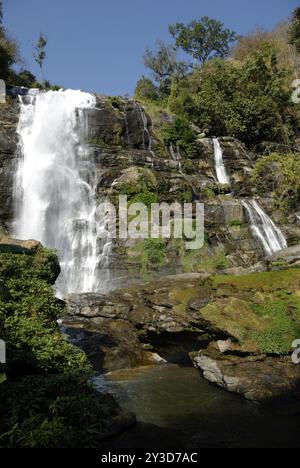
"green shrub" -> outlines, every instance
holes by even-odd
[[[52,285],[57,275],[57,259],[55,253],[41,248],[36,254],[0,253],[0,273],[2,293],[0,299],[0,337],[6,342],[7,364],[0,366],[0,447],[39,447],[44,448],[67,447],[98,447],[102,437],[107,433],[109,419],[119,412],[118,406],[110,397],[101,395],[88,383],[93,372],[86,356],[81,350],[70,343],[60,332],[56,319],[64,313],[64,304],[55,298]]]
[[[282,154],[274,153],[258,160],[255,165],[252,176],[252,182],[259,194],[263,196],[273,192],[275,196],[277,207],[282,209],[283,213],[289,214],[293,210],[299,209],[300,197],[300,180],[299,176],[300,170],[300,154]]]
[[[275,141],[287,144],[294,138],[298,125],[298,112],[296,107],[290,100],[290,90],[288,86],[288,70],[280,71],[274,67],[272,57],[266,53],[260,52],[248,57],[245,62],[240,63],[218,59],[213,60],[184,80],[174,84],[169,101],[171,111],[183,116],[211,136],[221,136],[226,135],[235,137],[249,144],[256,144],[262,141]]]
[[[177,145],[185,152],[187,156],[193,156],[197,151],[196,139],[197,135],[195,131],[191,129],[189,122],[186,117],[177,117],[171,124],[167,124],[163,127],[162,132],[163,140],[166,146],[173,145]]]

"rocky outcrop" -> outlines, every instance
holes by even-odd
[[[284,397],[300,392],[300,366],[293,363],[291,357],[268,357],[265,355],[257,355],[239,356],[227,354],[223,354],[212,348],[195,353],[190,353],[195,366],[201,370],[205,378],[211,382],[231,392],[240,394],[249,400],[262,402],[272,399]]]
[[[151,336],[178,334],[184,332],[197,333],[202,332],[196,328],[198,321],[195,302],[190,310],[187,310],[187,301],[193,297],[198,306],[206,304],[210,299],[208,285],[201,286],[203,280],[201,275],[179,275],[179,277],[165,278],[163,282],[150,283],[113,292],[106,296],[94,294],[88,294],[70,295],[67,300],[68,314],[63,320],[63,327],[67,328],[69,334],[82,346],[92,359],[93,363],[97,369],[106,370],[111,370],[136,367],[138,365],[155,363],[163,361],[151,346]],[[181,295],[181,288],[182,281],[186,282],[187,291]]]
[[[231,391],[239,393],[249,399],[261,401],[297,390],[300,368],[291,361],[292,343],[297,337],[300,324],[299,305],[300,269],[291,269],[264,273],[258,273],[247,276],[221,276],[206,278],[202,275],[180,275],[112,292],[107,296],[90,294],[70,296],[68,300],[68,316],[64,318],[63,325],[88,353],[98,369],[107,370],[134,367],[159,361],[157,354],[168,360],[168,353],[162,356],[158,345],[160,336],[166,345],[171,336],[172,347],[185,334],[191,349],[186,349],[195,365],[203,371],[205,378]]]
[[[296,245],[286,249],[282,250],[268,258],[268,269],[279,269],[300,266],[300,245]]]

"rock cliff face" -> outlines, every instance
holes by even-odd
[[[256,193],[250,182],[253,165],[257,156],[249,152],[242,143],[234,139],[225,137],[219,139],[223,152],[224,163],[230,178],[230,187],[219,185],[216,176],[213,142],[210,138],[197,139],[197,149],[190,158],[179,150],[174,157],[171,150],[165,147],[157,135],[157,128],[152,129],[150,118],[138,103],[117,99],[108,99],[99,97],[96,108],[87,111],[90,143],[93,148],[98,174],[97,196],[99,201],[106,197],[115,202],[119,194],[126,194],[130,199],[146,203],[157,202],[188,202],[199,200],[205,203],[205,219],[206,241],[204,248],[197,252],[186,252],[181,241],[163,241],[159,245],[130,240],[116,242],[110,260],[110,266],[115,286],[122,286],[130,282],[166,274],[175,274],[183,272],[220,271],[227,271],[240,273],[250,271],[249,267],[257,271],[265,269],[263,263],[265,256],[260,243],[254,238],[249,226],[249,220],[241,199],[255,197]],[[260,203],[267,213],[276,221],[288,238],[289,245],[298,244],[300,239],[300,225],[297,217],[292,216],[282,225],[280,215],[274,208],[274,199],[270,198],[261,199]]]
[[[131,282],[167,274],[176,274],[184,272],[222,271],[239,272],[254,267],[255,271],[266,268],[262,263],[265,256],[260,243],[254,238],[249,227],[249,220],[241,199],[255,197],[255,191],[251,185],[250,178],[254,162],[257,156],[248,152],[242,143],[231,138],[219,138],[223,153],[224,163],[230,178],[230,187],[220,185],[216,177],[213,142],[207,138],[197,140],[197,149],[190,158],[182,152],[174,155],[153,132],[150,118],[139,104],[133,101],[98,96],[95,108],[86,110],[88,124],[89,142],[97,171],[97,198],[99,202],[107,197],[117,205],[118,195],[126,195],[132,200],[149,204],[153,202],[190,202],[196,199],[205,203],[205,247],[198,252],[186,252],[183,241],[168,240],[156,243],[127,240],[119,240],[115,242],[109,261],[113,286],[121,286]],[[14,99],[10,104],[0,106],[0,226],[9,227],[14,216],[13,193],[13,181],[18,156],[16,127],[18,120],[18,104]],[[288,238],[289,245],[298,245],[300,238],[300,221],[294,213],[282,225],[280,213],[275,210],[270,190],[270,198],[260,199],[260,204],[281,228]]]
[[[6,104],[0,104],[0,229],[5,229],[13,218],[13,178],[16,168],[17,149],[18,139],[16,132],[19,114],[18,105],[16,101],[13,101]]]

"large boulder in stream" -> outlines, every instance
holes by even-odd
[[[194,365],[202,371],[205,378],[211,382],[231,392],[240,394],[249,400],[258,401],[262,402],[271,399],[285,397],[292,394],[300,394],[300,365],[295,365],[290,356],[286,357],[269,357],[265,355],[251,355],[243,356],[227,354],[223,354],[212,347],[210,349],[202,350],[197,353],[191,353],[191,357]]]

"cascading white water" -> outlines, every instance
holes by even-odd
[[[215,165],[216,173],[218,181],[221,184],[225,184],[229,185],[230,181],[224,164],[223,157],[223,152],[219,141],[217,138],[213,138]]]
[[[37,239],[46,247],[57,249],[62,271],[57,283],[58,292],[62,296],[68,293],[102,291],[106,288],[104,282],[107,273],[106,266],[110,242],[101,235],[104,230],[104,220],[97,219],[95,194],[96,188],[96,176],[93,158],[86,143],[87,125],[85,109],[92,108],[95,104],[95,97],[87,93],[72,90],[41,92],[34,96],[20,97],[20,117],[17,131],[20,137],[20,148],[22,156],[15,180],[15,198],[17,215],[14,227],[14,236],[23,239]]]
[[[141,119],[142,127],[143,140],[143,144],[144,148],[148,150],[152,156],[153,160],[155,158],[155,154],[152,148],[153,144],[153,140],[148,128],[148,120],[145,112],[143,108],[139,104],[138,106],[139,114]],[[148,146],[146,146],[145,139],[145,134],[147,135],[148,141]]]
[[[259,205],[256,200],[251,200],[247,201],[243,201],[243,205],[246,209],[250,219],[252,234],[259,240],[262,245],[264,250],[267,255],[271,255],[279,251],[288,247],[288,245],[284,235],[281,231]]]

